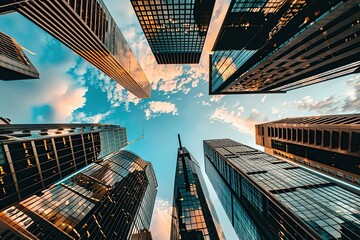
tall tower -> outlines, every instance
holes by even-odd
[[[12,80],[35,79],[39,78],[39,73],[30,61],[20,46],[16,41],[16,40],[5,34],[0,32],[0,80]]]
[[[33,22],[56,38],[82,57],[99,69],[136,96],[140,98],[147,98],[151,95],[149,82],[128,44],[102,0],[80,0],[74,1],[65,0],[53,1],[31,0],[27,1],[17,0],[5,0],[0,3],[0,13],[15,10]]]
[[[32,196],[11,207],[4,210],[0,213],[0,234],[3,238],[18,236],[29,239],[139,239],[139,235],[143,235],[149,229],[155,201],[157,182],[151,163],[143,160],[134,153],[123,150],[119,150],[91,164],[38,194]]]
[[[40,192],[58,181],[103,157],[124,147],[127,145],[127,140],[126,129],[115,125],[91,124],[0,124],[0,210],[7,206]]]
[[[287,118],[271,122],[256,125],[256,143],[264,147],[267,153],[304,165],[324,173],[332,175],[345,180],[360,184],[360,114],[354,114],[350,115],[339,115]]]
[[[308,1],[304,0],[287,1],[283,0],[232,0],[213,48],[213,53],[210,57],[210,83],[209,90],[210,94],[227,94],[268,93],[284,92],[354,73],[360,73],[360,60],[359,33],[360,21],[359,14],[360,8],[358,0],[333,0],[329,1],[313,0]]]
[[[157,1],[135,0],[131,0],[133,7],[154,55],[156,60],[160,64],[186,64],[199,63],[202,51],[209,26],[215,2],[215,0],[191,0]]]
[[[329,178],[275,157],[229,139],[204,140],[204,152],[206,172],[237,234],[240,239],[360,239],[359,197],[360,193],[359,189]]]
[[[180,239],[185,240],[193,240],[212,239],[210,240],[224,239],[222,231],[214,208],[212,204],[198,163],[185,147],[182,147],[180,136],[178,134],[179,145],[176,170],[175,175],[173,206],[172,220],[171,235],[170,240],[176,240]]]

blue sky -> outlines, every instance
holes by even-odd
[[[270,120],[287,117],[360,112],[360,74],[348,76],[292,91],[285,94],[217,96],[208,96],[208,55],[230,1],[220,0],[216,2],[214,13],[200,65],[157,65],[143,34],[129,0],[104,0],[143,68],[152,86],[152,98],[140,100],[135,97],[41,29],[17,13],[0,16],[0,31],[13,37],[23,46],[37,54],[28,55],[40,73],[40,79],[8,82],[0,81],[0,116],[12,118],[13,123],[78,122],[96,122],[116,124],[126,127],[130,141],[140,136],[145,123],[145,138],[127,148],[134,151],[143,158],[152,162],[159,182],[158,195],[152,226],[154,239],[168,239],[173,187],[177,148],[177,133],[181,134],[183,144],[203,166],[202,140],[213,138],[230,138],[257,148],[254,138],[254,124]],[[237,239],[210,184],[208,185],[227,239]]]

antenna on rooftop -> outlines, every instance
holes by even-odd
[[[33,55],[36,55],[36,53],[31,51],[28,49],[22,46],[20,46],[22,49],[29,53]]]

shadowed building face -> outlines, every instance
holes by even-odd
[[[359,17],[359,1],[349,0],[345,1],[337,0],[328,1],[312,0],[308,1],[302,0],[295,1],[275,0],[232,0],[213,49],[214,53],[210,57],[210,83],[209,90],[210,94],[227,94],[268,93],[284,92],[360,71],[360,62],[359,31],[360,22]]]
[[[136,58],[106,7],[102,0],[70,0],[48,1],[32,0],[26,1],[16,0],[14,1],[6,1],[0,3],[0,12],[5,12],[11,10],[17,11],[42,28],[110,77],[136,96],[140,98],[146,98],[150,97],[150,84]]]

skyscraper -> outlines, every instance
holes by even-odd
[[[180,239],[185,240],[197,240],[210,239],[208,240],[224,239],[222,231],[214,208],[209,197],[209,194],[198,163],[185,147],[182,147],[180,136],[178,134],[179,146],[177,157],[177,162],[175,176],[172,219],[170,240],[176,240]]]
[[[184,64],[199,63],[202,51],[213,11],[215,0],[175,0],[171,1],[143,0],[130,0],[137,16],[157,62],[160,64]]]
[[[360,239],[359,192],[358,188],[352,187],[347,184],[332,180],[305,168],[300,167],[229,139],[204,140],[204,148],[206,172],[236,232],[240,239]]]
[[[58,181],[95,161],[99,158],[114,152],[127,145],[127,140],[126,129],[113,125],[91,124],[11,124],[0,124],[0,210],[16,202],[24,199],[33,194],[38,193]]]
[[[151,163],[143,160],[133,153],[123,150],[119,150],[91,164],[36,195],[30,197],[13,206],[4,210],[0,214],[0,236],[4,238],[19,235],[28,239],[129,239],[136,238],[141,233],[145,232],[149,229],[155,201],[157,182]]]
[[[5,34],[0,32],[0,80],[15,80],[30,79],[39,78],[39,73],[27,57],[22,49],[15,39],[12,38]]]
[[[141,67],[137,61],[127,42],[123,36],[102,0],[67,0],[51,1],[31,0],[27,1],[17,0],[5,0],[0,3],[0,13],[9,11],[11,8],[17,11],[23,15],[56,38],[89,62],[113,79],[136,96],[140,98],[146,98],[150,97],[150,85]]]
[[[262,124],[256,125],[256,144],[264,146],[265,152],[305,165],[322,172],[328,174],[350,181],[360,184],[360,114],[355,114],[351,115],[343,115],[323,116],[288,118]]]
[[[347,0],[343,1],[339,0],[326,1],[314,0],[310,1],[300,0],[293,1],[277,0],[232,0],[213,49],[214,53],[210,57],[210,83],[209,90],[210,94],[234,94],[274,92],[284,92],[353,73],[360,73],[360,48],[358,44],[360,20],[359,15],[360,7],[358,1]]]

